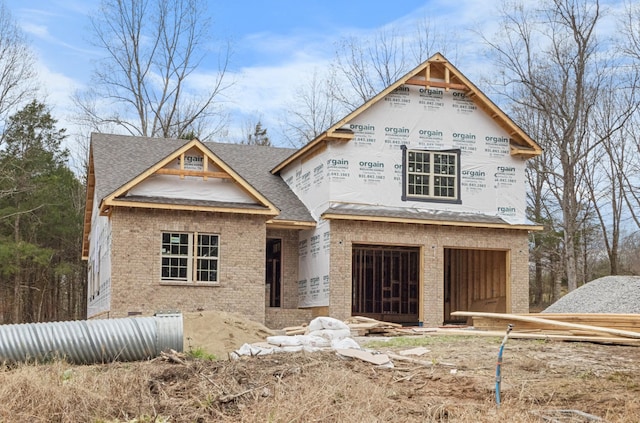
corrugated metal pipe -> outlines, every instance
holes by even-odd
[[[102,363],[114,361],[132,361],[148,359],[158,356],[162,350],[171,349],[181,352],[183,348],[183,318],[181,313],[159,313],[152,317],[140,317],[79,321],[0,325],[0,362],[19,362],[36,360],[41,361],[58,357],[63,358],[72,363],[81,364]]]

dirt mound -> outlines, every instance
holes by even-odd
[[[592,281],[567,294],[543,311],[550,313],[640,313],[640,276],[607,276]]]
[[[267,336],[275,335],[272,331],[260,323],[250,320],[238,314],[219,311],[204,311],[183,314],[184,351],[201,348],[219,358],[226,358],[228,353],[240,347],[245,343],[264,341]]]

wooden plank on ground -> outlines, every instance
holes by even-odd
[[[355,321],[366,323],[376,323],[380,325],[388,326],[397,328],[401,328],[403,326],[400,324],[390,322],[386,322],[380,321],[375,319],[362,316],[353,316],[349,319],[357,320]]]
[[[472,317],[476,316],[499,319],[510,322],[521,322],[538,323],[544,325],[549,325],[577,330],[584,330],[597,333],[603,333],[628,338],[640,339],[640,333],[609,328],[557,321],[528,316],[512,314],[502,313],[469,312],[465,311],[457,311],[450,314],[457,316],[461,316]]]
[[[568,323],[576,323],[606,328],[636,332],[640,332],[640,327],[635,328],[628,322],[626,323],[613,320],[610,321],[601,319],[579,320],[570,318],[570,315],[548,319],[543,315],[536,315],[524,314],[524,316],[537,317],[547,320],[562,321]],[[503,319],[490,318],[475,316],[473,318],[473,325],[476,329],[491,330],[501,330],[505,328],[506,324]],[[546,324],[526,322],[518,322],[517,326],[519,331],[532,330],[552,330],[556,327],[551,324]],[[640,325],[640,314],[636,318]]]
[[[522,314],[526,316],[537,317],[552,320],[558,320],[573,323],[577,323],[632,331],[636,332],[640,332],[640,314],[619,314],[613,313],[609,314],[597,313],[540,313]]]
[[[390,360],[388,355],[384,354],[373,354],[369,352],[361,350],[353,349],[336,349],[336,353],[346,357],[355,358],[377,365],[382,365],[388,363]]]
[[[509,338],[518,339],[535,339],[559,341],[564,341],[587,342],[609,344],[619,345],[640,346],[640,339],[625,338],[621,337],[590,336],[579,336],[568,334],[552,334],[544,332],[538,333],[524,333],[513,331],[509,334]],[[454,329],[439,329],[433,334],[434,336],[443,335],[474,336],[503,338],[506,331],[463,330]]]

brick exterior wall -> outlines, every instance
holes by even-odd
[[[264,217],[258,216],[217,213],[117,208],[112,212],[112,284],[110,317],[125,317],[131,313],[149,315],[162,310],[178,310],[184,312],[203,310],[217,310],[240,313],[273,329],[297,325],[310,321],[314,316],[314,309],[297,309],[298,265],[298,230],[266,230]],[[334,318],[345,319],[351,316],[351,256],[353,244],[399,245],[421,247],[423,265],[422,284],[422,320],[427,326],[441,325],[444,313],[443,260],[445,248],[499,249],[508,251],[508,274],[510,285],[507,289],[507,312],[528,313],[529,276],[528,269],[528,236],[527,231],[392,223],[344,221],[334,220],[331,224],[330,304],[327,313]],[[214,233],[220,235],[219,286],[199,286],[195,284],[168,284],[160,282],[161,262],[161,235],[162,231]],[[282,239],[282,306],[278,308],[267,307],[265,293],[265,246],[267,237]]]
[[[345,319],[351,316],[352,276],[351,272],[352,244],[402,245],[407,246],[422,247],[422,318],[425,325],[436,326],[443,324],[444,306],[444,248],[453,248],[496,249],[508,251],[508,267],[507,272],[510,284],[507,288],[507,312],[516,313],[527,313],[529,309],[528,231],[514,230],[427,225],[333,220],[331,224],[331,245],[330,298],[329,315],[338,319]]]
[[[139,208],[114,208],[112,215],[112,263],[111,304],[110,317],[124,317],[131,313],[149,315],[161,310],[176,310],[184,312],[203,310],[217,310],[240,313],[257,322],[265,323],[265,247],[266,233],[264,216],[180,211],[137,209]],[[171,284],[161,283],[161,235],[163,231],[212,233],[220,235],[219,286],[199,286],[195,284]]]

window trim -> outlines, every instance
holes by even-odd
[[[461,204],[461,164],[460,160],[461,156],[461,149],[432,150],[426,149],[410,149],[405,145],[401,145],[402,155],[402,201],[416,201],[453,204]],[[409,151],[428,153],[432,155],[442,153],[455,155],[456,159],[455,180],[456,197],[452,198],[416,195],[412,195],[407,193],[408,185],[408,155]],[[431,193],[434,187],[430,184],[430,191]],[[427,175],[433,176],[432,171]]]
[[[220,285],[220,235],[215,233],[162,230],[160,234],[160,283],[167,285],[192,285],[203,286]],[[163,238],[166,233],[170,236],[181,235],[187,235],[187,254],[172,254],[163,252]],[[186,278],[172,277],[165,278],[163,275],[164,266],[163,261],[166,258],[180,258],[184,259],[186,256]],[[216,265],[216,281],[198,281],[199,265],[199,260],[215,261]],[[217,256],[199,256],[199,244],[200,236],[216,237]]]

